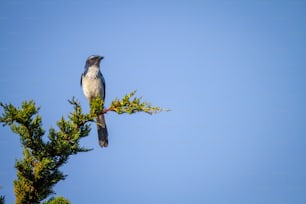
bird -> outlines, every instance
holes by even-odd
[[[103,76],[100,70],[100,62],[105,58],[102,56],[96,55],[92,55],[87,58],[85,65],[85,69],[81,76],[81,79],[80,84],[83,90],[83,92],[85,96],[88,100],[90,105],[91,100],[95,99],[99,97],[104,101],[105,99],[105,81]],[[108,133],[105,120],[104,114],[99,114],[96,119],[97,124],[98,138],[99,144],[102,148],[108,146]]]

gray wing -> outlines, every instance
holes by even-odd
[[[84,73],[83,75],[82,73],[80,80],[80,85],[82,88],[82,81]]]
[[[102,84],[103,88],[102,86],[103,90],[103,96],[102,97],[104,102],[105,98],[105,94],[106,96],[105,91],[106,87],[105,82],[105,80],[101,72],[99,72],[99,75],[102,81]]]
[[[82,82],[83,78],[83,76],[84,78],[87,73],[87,69],[85,69],[85,70],[82,74],[80,80],[80,86],[82,86]]]

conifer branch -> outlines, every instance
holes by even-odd
[[[118,114],[125,114],[123,113],[131,114],[135,113],[142,112],[152,115],[160,112],[165,111],[167,112],[171,110],[167,109],[164,109],[160,107],[154,106],[147,102],[142,102],[142,97],[134,97],[136,93],[136,91],[132,91],[131,93],[127,94],[121,99],[116,98],[112,101],[110,106],[107,108],[103,108],[104,106],[103,99],[102,101],[99,97],[91,101],[91,113],[94,115],[110,112],[110,111],[115,112]]]
[[[58,169],[67,162],[70,156],[82,152],[86,152],[92,150],[85,147],[81,147],[79,143],[80,139],[88,136],[91,130],[90,123],[94,121],[97,115],[106,113],[111,111],[120,114],[126,113],[131,114],[141,112],[153,114],[168,110],[153,106],[149,103],[140,101],[142,98],[133,97],[137,91],[133,91],[122,98],[113,100],[108,108],[104,108],[104,102],[99,98],[91,101],[90,106],[91,106],[90,113],[84,114],[79,102],[73,98],[68,102],[73,106],[73,110],[68,116],[68,120],[63,117],[57,122],[58,129],[50,128],[47,136],[49,140],[42,140],[45,135],[45,131],[42,127],[42,119],[39,113],[40,108],[32,101],[23,101],[21,107],[16,107],[11,104],[4,104],[0,102],[0,106],[3,110],[0,121],[4,126],[8,125],[14,133],[19,134],[23,150],[24,158],[17,160],[15,164],[17,171],[17,178],[14,182],[14,189],[16,197],[15,204],[31,204],[40,203],[53,193],[53,186],[61,180],[65,179],[66,175]],[[58,203],[69,204],[69,201],[61,197],[48,199],[44,204],[53,204]],[[4,202],[3,195],[0,199],[0,204]]]
[[[83,114],[80,103],[73,99],[69,102],[73,105],[74,111],[68,116],[69,120],[63,118],[57,122],[59,130],[55,130],[54,128],[50,128],[48,136],[48,141],[44,142],[43,139],[45,132],[42,128],[42,122],[41,118],[38,114],[39,110],[33,101],[23,102],[21,108],[16,107],[10,104],[6,104],[0,103],[0,105],[4,110],[0,120],[3,125],[9,125],[12,131],[20,135],[23,150],[24,158],[17,160],[15,166],[17,170],[17,180],[14,181],[14,189],[16,197],[16,204],[31,203],[38,203],[54,192],[52,189],[55,184],[66,177],[59,169],[62,165],[66,163],[71,155],[81,152],[91,151],[88,148],[80,147],[79,142],[80,139],[89,135],[90,129],[88,122],[92,120],[89,114]]]

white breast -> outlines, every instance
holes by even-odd
[[[88,100],[90,100],[97,97],[104,98],[104,87],[103,82],[101,77],[99,77],[99,68],[95,66],[93,66],[89,68],[85,76],[83,74],[82,79],[82,86],[84,94]]]

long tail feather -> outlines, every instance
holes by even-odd
[[[105,121],[104,114],[102,114],[97,117],[97,125],[98,135],[99,145],[102,147],[107,147],[108,145],[108,133]]]

